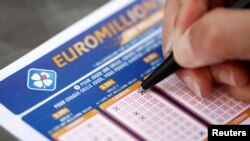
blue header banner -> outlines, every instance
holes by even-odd
[[[19,114],[33,106],[58,92],[67,86],[100,66],[112,58],[130,47],[133,42],[133,40],[124,44],[123,41],[122,33],[131,27],[132,27],[159,9],[163,5],[158,1],[137,1],[130,5],[96,25],[73,38],[39,59],[3,80],[0,86],[0,102],[7,108],[15,114]]]

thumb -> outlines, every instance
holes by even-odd
[[[175,44],[174,51],[174,55],[177,62],[183,67],[192,68],[205,66],[219,63],[230,60],[250,60],[250,20],[249,16],[250,14],[250,10],[239,10],[225,9],[219,8],[221,9],[216,9],[209,12],[202,17],[190,26],[187,30],[179,39]]]

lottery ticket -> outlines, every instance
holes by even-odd
[[[225,88],[216,88],[214,93],[206,98],[200,98],[194,95],[176,75],[170,76],[142,95],[138,94],[137,90],[142,82],[164,59],[162,55],[162,20],[164,13],[165,0],[119,0],[111,1],[88,16],[80,20],[74,24],[32,51],[0,71],[0,125],[14,136],[20,140],[32,140],[93,141],[110,141],[145,140],[163,141],[167,140],[174,141],[198,141],[207,140],[208,133],[207,124],[250,124],[249,105],[238,101],[229,96]]]

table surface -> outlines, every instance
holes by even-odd
[[[41,44],[61,31],[72,24],[102,5],[109,0],[76,0],[72,1],[68,0],[7,0],[1,0],[0,3],[0,54],[0,70],[6,66]],[[0,140],[13,141],[17,140],[7,132],[0,126]]]

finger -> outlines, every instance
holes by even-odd
[[[207,11],[208,7],[208,0],[181,0],[180,7],[180,9],[176,18],[175,25],[174,33],[175,39],[175,40],[178,39],[179,36],[182,35],[189,26],[198,19]]]
[[[171,1],[168,1],[175,3],[173,8],[171,10],[170,6],[171,2],[167,8],[168,9],[169,7],[170,14],[174,9],[174,18],[171,19],[170,23],[172,28],[169,28],[167,33],[170,34],[167,36],[163,36],[163,42],[165,39],[169,39],[163,44],[163,55],[166,57],[172,49],[172,44],[174,44],[174,41],[178,39],[178,38],[193,22],[199,18],[207,11],[208,5],[208,0],[181,0],[177,1],[175,0],[175,2]],[[164,25],[164,28],[168,28],[168,25]],[[166,42],[166,47],[165,45]]]
[[[176,13],[177,15],[175,16],[173,28],[171,29],[166,46],[163,46],[163,48],[165,47],[164,51],[163,53],[166,58],[170,52],[172,52],[173,45],[174,45],[176,40],[178,40],[179,36],[184,33],[184,32],[192,23],[203,15],[207,10],[208,4],[208,0],[180,0],[180,2],[178,6],[178,12]]]
[[[167,0],[165,4],[165,9],[163,21],[163,27],[162,44],[162,48],[163,54],[166,58],[168,56],[164,53],[166,52],[165,49],[167,40],[173,28],[175,19],[176,16],[179,8],[179,1],[177,0]]]
[[[177,62],[181,65],[188,68],[200,67],[223,62],[227,60],[236,60],[234,59],[243,60],[250,60],[250,39],[249,41],[250,33],[250,17],[249,19],[250,10],[235,10],[221,9],[217,9],[210,12],[198,20],[192,25],[190,27],[180,39],[176,45],[174,49],[174,55]]]
[[[242,87],[229,87],[229,94],[238,100],[245,102],[246,102],[250,103],[250,84],[249,82],[246,86]]]
[[[214,81],[225,84],[232,86],[242,86],[240,87],[247,85],[249,78],[249,76],[247,68],[240,63],[238,62],[226,62],[228,63],[219,64],[211,66],[210,67],[210,71],[214,80]]]
[[[177,38],[184,33],[188,27],[198,19],[204,15],[209,10],[213,8],[221,6],[222,7],[224,7],[226,3],[232,3],[231,1],[229,2],[222,0],[185,0],[181,0],[180,2],[180,6],[179,11],[176,18],[175,25],[175,39],[179,39]]]
[[[199,18],[210,8],[217,6],[222,6],[224,5],[224,1],[218,1],[216,0],[208,2],[208,0],[178,0],[180,1],[174,0],[169,0],[171,1],[167,1],[166,6],[164,19],[163,30],[163,34],[162,38],[163,42],[163,54],[166,58],[168,56],[170,51],[172,50],[172,46],[175,40],[179,40],[178,39],[191,24]]]
[[[197,69],[186,69],[180,70],[177,74],[186,84],[197,96],[201,97],[205,97],[209,95],[212,91],[213,85],[212,81],[213,82],[210,74],[208,68],[199,68]]]
[[[172,36],[180,37],[178,36],[183,33],[193,22],[199,18],[210,8],[210,9],[218,6],[223,6],[225,5],[225,1],[211,0],[213,1],[203,0],[168,0],[166,3],[165,13],[163,27],[163,47],[165,47],[169,50],[170,46],[166,47],[166,40],[167,38],[169,43],[173,42],[169,40],[174,40],[175,37],[173,37],[169,38],[170,34]],[[174,35],[173,31],[174,33],[174,25],[175,23],[176,32]],[[163,52],[165,53],[165,48],[163,48]]]

